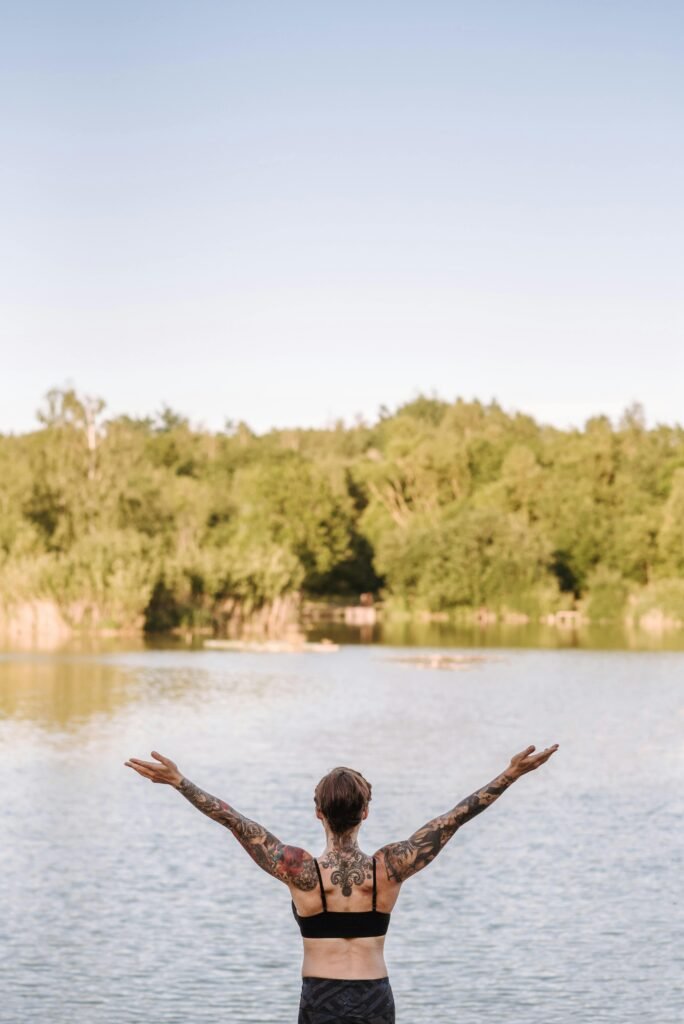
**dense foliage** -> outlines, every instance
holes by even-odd
[[[580,604],[595,618],[619,617],[629,605],[643,612],[656,605],[674,617],[684,618],[684,429],[668,426],[646,429],[638,406],[626,412],[618,427],[602,416],[589,420],[583,430],[563,431],[539,424],[525,414],[508,415],[497,405],[419,398],[391,413],[383,409],[377,422],[323,430],[279,430],[258,437],[244,424],[229,424],[220,434],[192,428],[187,420],[167,409],[150,419],[106,418],[103,402],[80,398],[72,390],[49,393],[35,433],[0,437],[0,597],[5,605],[38,597],[54,598],[72,623],[121,627],[145,621],[150,629],[210,621],[217,604],[232,598],[253,609],[286,593],[353,596],[371,590],[398,607],[436,611],[482,607],[539,614]]]

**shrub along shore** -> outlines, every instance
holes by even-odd
[[[0,631],[47,629],[53,631],[225,630],[230,624],[255,622],[271,633],[296,616],[302,599],[357,604],[362,593],[382,602],[383,614],[519,621],[578,619],[623,622],[661,629],[684,624],[684,429],[675,425],[647,429],[639,406],[627,410],[618,424],[596,415],[581,429],[559,430],[520,413],[508,414],[499,405],[421,397],[391,412],[383,408],[376,422],[255,434],[245,423],[228,423],[220,433],[200,429],[169,409],[149,418],[107,417],[104,402],[57,390],[47,394],[35,432],[0,436]]]

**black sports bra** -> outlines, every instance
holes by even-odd
[[[320,870],[317,860],[314,858],[320,888],[323,911],[316,914],[303,917],[298,914],[293,900],[292,911],[304,938],[352,938],[385,935],[389,926],[390,914],[381,912],[376,909],[376,861],[373,857],[373,875],[372,910],[360,912],[339,912],[327,910],[326,899]]]

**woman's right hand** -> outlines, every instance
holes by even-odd
[[[559,744],[556,744],[536,754],[533,753],[536,749],[533,744],[511,758],[510,764],[505,774],[512,775],[517,778],[537,768],[547,761],[558,748]]]
[[[159,763],[145,761],[132,757],[124,763],[135,770],[142,776],[155,783],[168,784],[177,788],[184,777],[179,771],[176,764],[168,758],[153,750],[151,754]]]

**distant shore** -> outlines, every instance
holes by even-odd
[[[264,606],[252,615],[239,614],[233,619],[223,619],[211,625],[193,626],[189,624],[165,630],[145,631],[143,620],[123,628],[92,618],[77,624],[71,621],[56,601],[44,598],[18,602],[13,606],[0,608],[0,640],[11,647],[30,648],[34,646],[55,649],[76,638],[119,638],[152,636],[174,638],[187,643],[217,637],[242,638],[296,643],[311,634],[321,639],[327,632],[335,635],[344,632],[356,642],[373,642],[384,636],[420,634],[422,627],[431,627],[434,634],[465,630],[474,637],[510,636],[542,630],[548,634],[557,633],[560,638],[602,628],[625,632],[626,636],[637,633],[655,639],[683,631],[684,622],[637,595],[627,607],[627,613],[613,619],[592,619],[581,609],[568,609],[534,616],[515,610],[482,608],[432,612],[425,609],[412,609],[379,603],[346,603],[342,600],[299,600],[288,604],[289,617],[274,613],[273,606]]]

